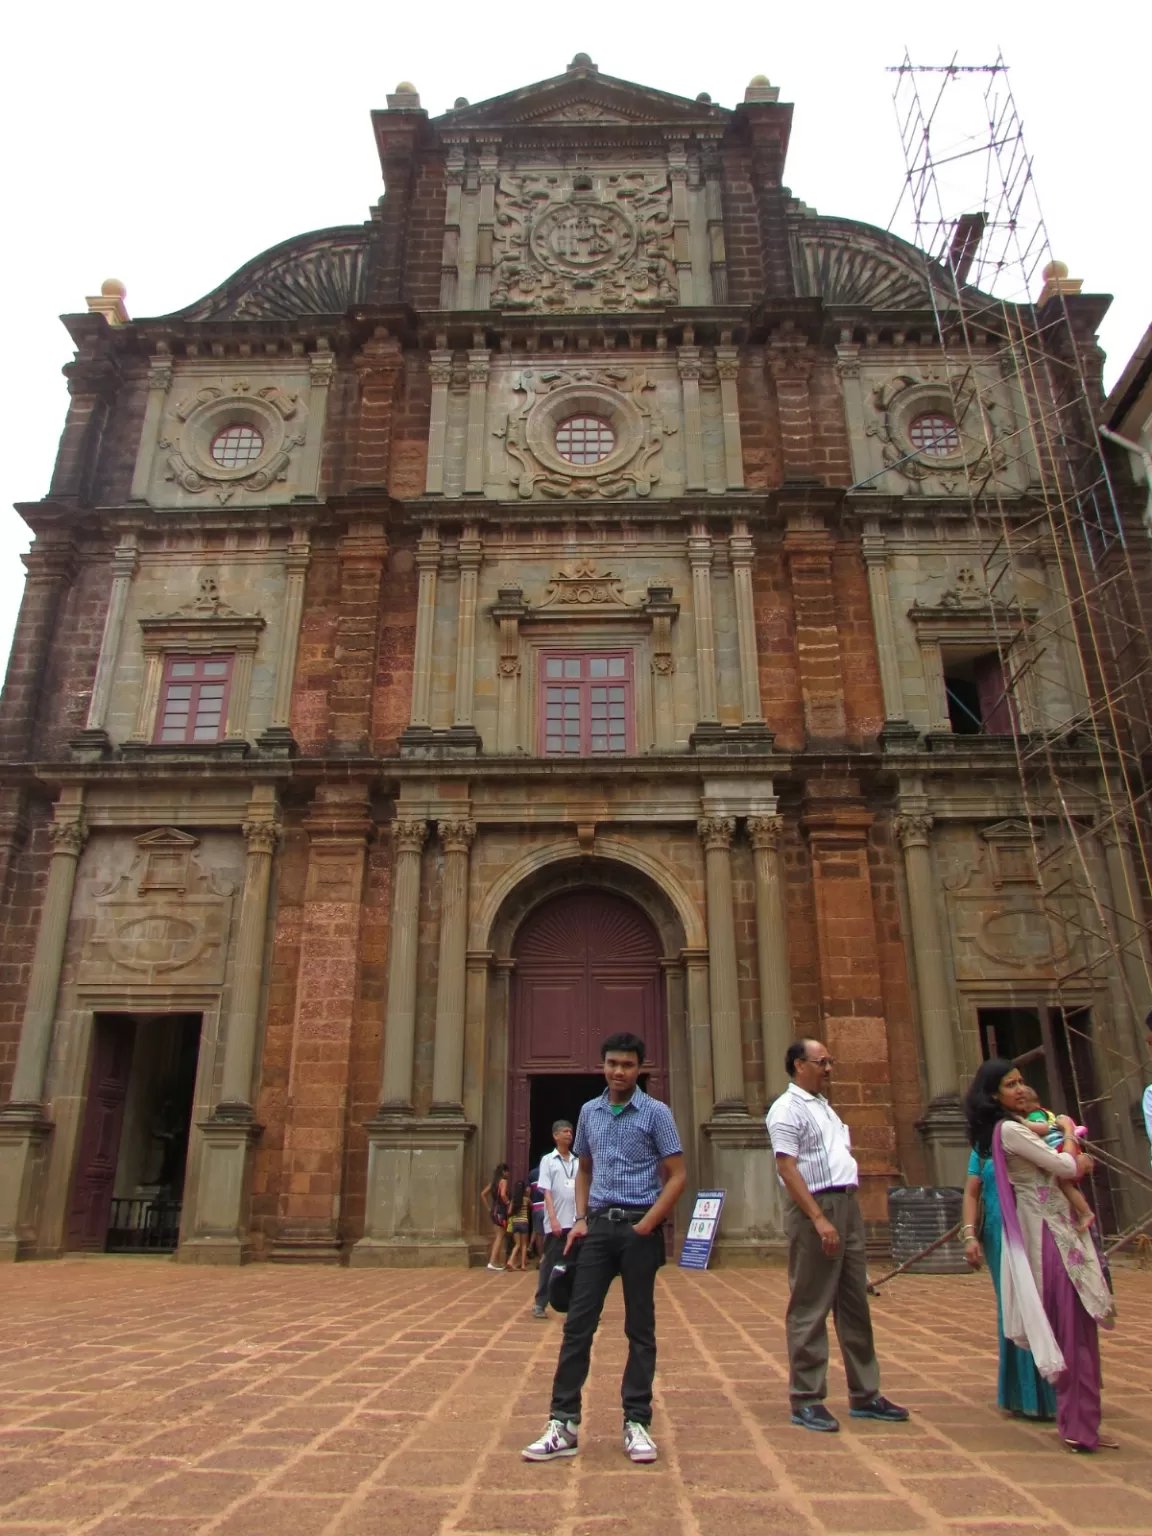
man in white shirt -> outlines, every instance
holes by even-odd
[[[817,1432],[838,1432],[839,1423],[825,1407],[828,1353],[827,1316],[832,1311],[848,1381],[851,1416],[901,1423],[910,1413],[881,1395],[867,1292],[864,1224],[857,1200],[858,1166],[851,1152],[849,1131],[825,1097],[834,1064],[823,1043],[804,1038],[789,1045],[784,1061],[791,1083],[768,1110],[767,1126],[781,1183],[785,1189],[790,1297],[786,1318],[792,1423]]]
[[[545,1239],[532,1315],[538,1319],[546,1316],[548,1296],[548,1283],[553,1267],[564,1251],[568,1234],[575,1222],[575,1181],[578,1170],[578,1160],[572,1155],[573,1127],[567,1120],[556,1120],[551,1128],[556,1149],[541,1160],[537,1183],[544,1196],[545,1204]]]

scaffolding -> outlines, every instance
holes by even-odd
[[[890,73],[905,162],[904,187],[889,227],[920,250],[954,423],[939,451],[963,460],[963,479],[985,602],[995,635],[1003,694],[1000,726],[1010,738],[1034,871],[1054,955],[1050,987],[1066,1037],[1072,1081],[1104,1163],[1128,1175],[1128,1190],[1152,1185],[1129,1161],[1136,1146],[1133,1121],[1145,1074],[1142,1022],[1152,1003],[1152,959],[1145,913],[1152,884],[1152,821],[1148,804],[1152,746],[1152,648],[1148,630],[1152,552],[1135,500],[1114,485],[1097,430],[1100,400],[1093,335],[1103,310],[1053,257],[1019,114],[1002,54],[992,64],[915,65],[908,54]],[[1042,1008],[1043,1053],[1057,1099],[1066,1061],[1057,1062],[1052,1017]],[[1085,1008],[1104,998],[1115,1021],[1111,1032],[1092,1031]],[[1109,1070],[1092,1074],[1093,1053]]]

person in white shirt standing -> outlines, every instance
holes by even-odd
[[[549,1277],[556,1262],[563,1254],[568,1234],[575,1222],[575,1181],[578,1170],[578,1161],[572,1154],[573,1128],[570,1122],[561,1119],[554,1122],[551,1130],[556,1149],[541,1160],[537,1183],[544,1196],[545,1204],[545,1240],[532,1316],[544,1319],[547,1310]]]
[[[766,1119],[778,1175],[785,1191],[790,1297],[786,1318],[792,1423],[813,1431],[837,1433],[840,1424],[825,1407],[828,1354],[827,1316],[832,1312],[848,1381],[851,1417],[903,1422],[910,1413],[881,1395],[867,1291],[864,1221],[857,1200],[858,1166],[851,1153],[849,1132],[826,1098],[834,1063],[823,1043],[804,1038],[788,1046],[784,1062],[791,1083],[771,1106]]]

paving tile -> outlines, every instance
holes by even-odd
[[[857,1532],[880,1533],[924,1530],[930,1522],[904,1501],[888,1497],[860,1497],[855,1495],[836,1500],[825,1498],[812,1500],[812,1510],[827,1532],[844,1533]]]

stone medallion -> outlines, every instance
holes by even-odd
[[[561,203],[548,210],[536,223],[531,233],[531,246],[534,254],[544,267],[576,275],[597,273],[610,270],[626,262],[635,252],[637,241],[635,228],[624,212],[617,207],[595,202]]]

